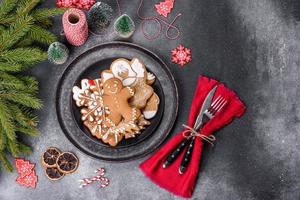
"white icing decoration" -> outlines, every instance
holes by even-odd
[[[80,100],[79,97],[82,92],[82,91],[79,87],[75,86],[74,86],[72,90],[73,94],[73,98],[75,101],[79,101]]]
[[[114,61],[111,67],[111,70],[114,76],[120,80],[121,80],[124,86],[128,86],[134,83],[136,78],[136,74],[132,69],[130,65],[127,61],[123,60],[116,60],[118,61]],[[128,75],[129,77],[124,79],[124,78],[119,75],[122,73],[128,73]]]
[[[156,115],[157,111],[143,111],[143,112],[145,119],[150,119],[154,117]]]
[[[82,79],[81,82],[81,86],[82,90],[88,89],[90,87],[89,80],[87,79]]]
[[[114,76],[114,74],[108,72],[104,72],[103,71],[102,76],[104,82],[108,80],[109,79],[113,78]]]
[[[155,75],[149,72],[147,74],[147,80],[149,80],[150,81],[155,79]]]
[[[131,67],[134,71],[135,71],[137,75],[136,77],[143,78],[145,75],[145,70],[143,64],[138,60],[140,59],[135,58],[132,60]]]
[[[73,98],[76,102],[77,105],[80,106],[80,102],[77,102],[81,100],[79,98],[82,93],[83,95],[86,89],[89,89],[90,86],[89,81],[88,79],[82,79],[81,82],[81,88],[77,87],[79,86],[74,86],[72,89],[73,94]]]

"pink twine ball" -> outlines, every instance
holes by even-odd
[[[69,43],[75,46],[79,46],[85,43],[87,39],[88,35],[88,27],[86,17],[84,12],[80,10],[75,8],[72,8],[67,10],[64,14],[62,18],[63,27],[65,36]]]

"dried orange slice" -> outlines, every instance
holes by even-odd
[[[58,170],[62,172],[63,173],[67,174],[72,173],[77,169],[79,162],[78,158],[72,153],[70,152],[65,152],[61,154],[60,154],[56,162]]]
[[[59,149],[52,147],[48,148],[43,154],[41,160],[43,166],[46,167],[56,167],[56,162],[58,157],[61,153],[61,151]]]
[[[57,167],[48,167],[45,169],[45,173],[47,177],[51,180],[58,180],[64,177],[65,174],[63,173],[59,170],[58,169]]]

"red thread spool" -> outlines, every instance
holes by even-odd
[[[88,35],[88,26],[85,14],[84,12],[80,10],[75,8],[72,8],[67,10],[64,14],[62,18],[64,33],[69,43],[75,46],[79,46],[85,43],[87,39]]]

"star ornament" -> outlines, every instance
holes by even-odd
[[[172,61],[173,62],[180,65],[182,67],[186,64],[193,60],[192,59],[191,49],[187,48],[182,45],[178,45],[176,48],[171,51]]]

